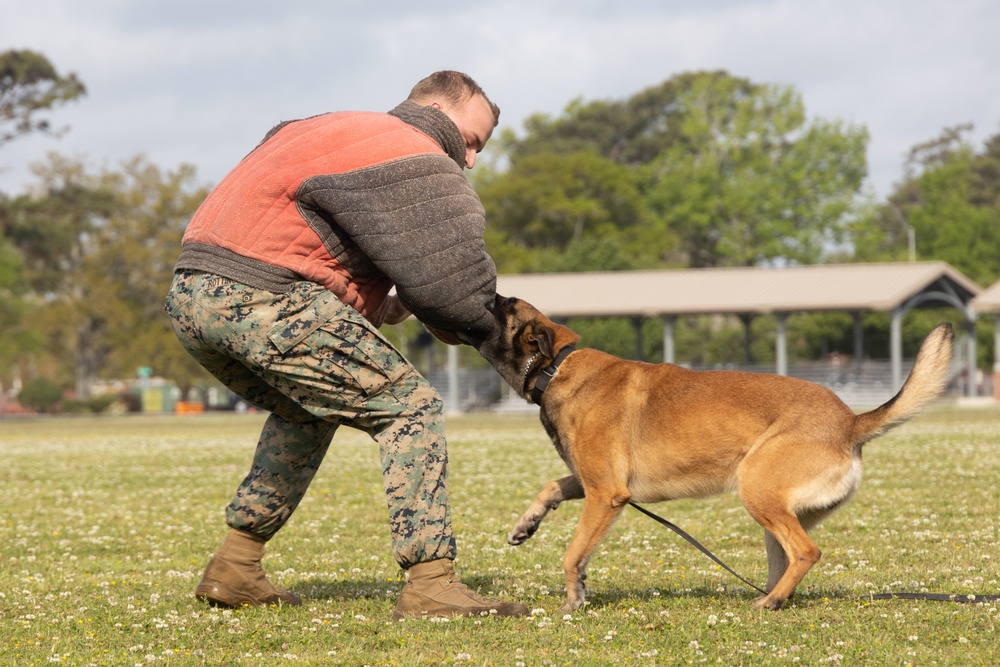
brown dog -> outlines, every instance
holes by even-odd
[[[572,474],[545,485],[508,536],[509,544],[520,545],[534,533],[547,513],[566,500],[585,498],[581,518],[563,561],[567,594],[564,612],[585,604],[585,571],[591,554],[629,501],[647,503],[687,497],[702,497],[736,489],[749,514],[764,527],[768,564],[767,595],[754,600],[754,608],[779,609],[821,554],[806,532],[853,496],[861,479],[863,444],[913,416],[939,396],[946,385],[953,335],[951,324],[939,324],[924,341],[912,371],[899,393],[884,405],[857,416],[828,389],[809,382],[781,376],[730,371],[690,371],[674,365],[626,361],[593,349],[574,349],[580,337],[565,326],[555,324],[525,301],[497,296],[494,312],[499,326],[479,351],[521,396],[541,405],[541,421]]]

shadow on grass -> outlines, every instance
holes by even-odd
[[[691,587],[683,590],[659,589],[655,588],[633,589],[611,588],[602,589],[588,588],[587,595],[587,604],[594,607],[607,606],[621,606],[630,602],[639,602],[643,603],[660,602],[667,604],[675,600],[713,600],[720,601],[729,599],[749,603],[760,594],[748,588],[732,588],[720,592],[714,588],[704,587]]]
[[[305,599],[346,601],[364,599],[395,599],[402,588],[404,582],[388,581],[384,579],[367,578],[332,580],[317,579],[298,583],[288,588],[292,592],[301,596]]]
[[[404,580],[399,581],[367,577],[362,578],[335,580],[316,579],[295,584],[288,589],[305,598],[320,600],[338,600],[342,601],[364,599],[396,599],[405,584]],[[489,595],[491,591],[507,591],[512,587],[505,579],[483,574],[461,576],[462,583],[481,595]]]
[[[759,592],[743,586],[728,587],[722,591],[710,586],[696,586],[683,589],[644,588],[640,589],[616,588],[587,588],[587,608],[599,609],[605,607],[618,608],[634,604],[661,603],[665,608],[673,604],[688,601],[711,602],[749,606],[760,596]],[[856,602],[865,598],[845,589],[838,588],[833,590],[810,590],[793,594],[785,603],[785,608],[796,607],[809,607],[835,600]]]
[[[761,596],[759,592],[743,586],[727,587],[723,592],[707,585],[682,589],[660,589],[626,590],[622,589],[588,590],[588,603],[596,607],[601,605],[612,606],[620,606],[631,601],[648,602],[656,600],[669,604],[670,600],[710,600],[720,602],[731,601],[748,605]],[[783,608],[790,608],[794,607],[807,608],[826,604],[832,601],[852,603],[871,601],[867,595],[842,587],[835,587],[831,589],[820,589],[812,588],[802,591],[797,591],[785,601]]]
[[[587,587],[587,607],[597,609],[604,607],[620,607],[632,604],[647,604],[657,602],[667,606],[675,602],[696,600],[749,605],[759,596],[758,592],[746,587],[734,586],[721,591],[715,587],[706,585],[679,589],[655,588]],[[396,600],[405,582],[367,577],[353,579],[331,580],[318,579],[296,584],[289,589],[306,599],[343,601],[358,600]],[[469,574],[461,577],[463,583],[479,594],[517,601],[511,591],[514,587],[509,578],[482,574]],[[856,601],[863,597],[842,588],[830,590],[813,590],[797,592],[786,602],[786,606],[810,606],[832,600]],[[553,599],[561,605],[566,591],[560,588],[552,591]]]

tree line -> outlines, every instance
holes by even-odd
[[[789,265],[827,262],[945,260],[984,287],[1000,278],[1000,133],[975,148],[968,139],[970,125],[956,125],[910,150],[895,189],[882,201],[865,189],[868,132],[863,126],[807,116],[802,96],[791,86],[753,82],[722,71],[681,73],[622,100],[572,100],[558,116],[534,115],[518,130],[503,128],[470,176],[487,212],[487,247],[502,273]],[[0,388],[4,393],[39,378],[86,401],[96,380],[134,377],[138,367],[150,367],[185,390],[211,381],[177,344],[161,309],[185,226],[208,191],[190,164],[164,170],[139,155],[113,169],[94,170],[82,161],[54,154],[33,167],[36,181],[22,193],[0,193]],[[81,101],[87,90],[75,74],[60,74],[43,55],[29,51],[0,52],[0,147],[29,133],[60,133],[49,119],[64,104]],[[699,363],[740,362],[744,354],[742,327],[726,318],[685,317],[677,331],[678,358]],[[852,350],[849,314],[795,315],[790,322],[791,358],[814,358],[826,352]],[[626,321],[574,321],[588,345],[635,357],[633,325]],[[864,321],[871,353],[879,357],[887,343],[888,318],[872,313]],[[427,340],[412,321],[388,334],[420,359]],[[764,362],[772,353],[767,333],[774,324],[763,318],[752,324],[758,343],[753,352]],[[661,333],[658,322],[649,322],[644,357],[656,361]],[[919,315],[908,319],[905,338],[919,341],[929,327]],[[978,334],[987,341],[993,324],[982,321]],[[984,343],[981,366],[988,367],[992,347]]]

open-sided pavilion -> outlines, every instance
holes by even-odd
[[[972,306],[976,314],[993,314],[995,321],[994,350],[994,364],[993,369],[995,377],[1000,377],[1000,280],[974,298],[972,302]],[[1000,387],[995,384],[994,389],[996,396],[1000,399]]]
[[[800,312],[844,311],[854,315],[854,352],[857,359],[863,355],[862,314],[870,311],[891,313],[890,350],[893,387],[899,389],[903,379],[902,321],[906,314],[915,308],[950,307],[958,311],[965,321],[959,324],[971,332],[977,313],[971,302],[983,291],[979,286],[945,262],[819,265],[776,268],[736,268],[502,275],[498,279],[498,293],[525,299],[551,318],[584,317],[626,317],[638,322],[645,318],[660,318],[664,323],[663,358],[674,363],[674,325],[677,317],[703,314],[736,315],[745,319],[760,315],[772,315],[778,320],[775,344],[776,373],[788,374],[786,325],[789,314]],[[969,335],[966,339],[969,377],[975,377],[975,335]],[[994,286],[997,294],[978,308],[994,308],[1000,320],[1000,287]]]

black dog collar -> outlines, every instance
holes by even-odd
[[[566,345],[558,354],[551,364],[542,369],[536,380],[533,388],[531,392],[531,397],[533,402],[540,405],[541,398],[543,393],[554,376],[562,362],[575,350],[575,346],[571,345]]]

